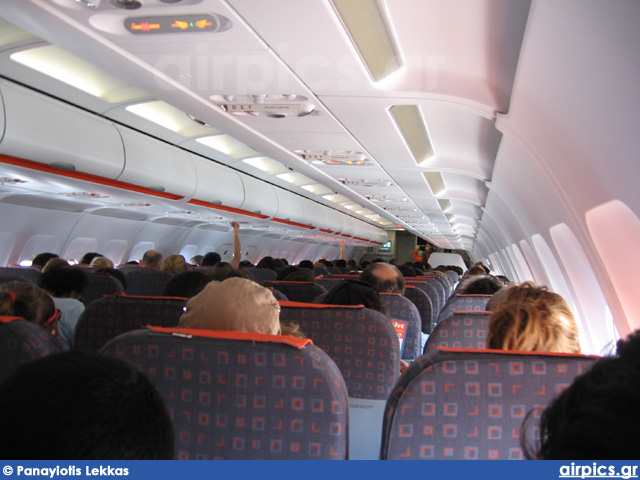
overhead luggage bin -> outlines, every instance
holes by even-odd
[[[192,197],[200,200],[209,202],[213,205],[222,205],[234,208],[240,208],[244,202],[245,198],[245,190],[241,179],[239,173],[229,168],[199,156],[193,155],[192,160],[195,167],[197,185]]]

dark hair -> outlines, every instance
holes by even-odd
[[[373,262],[360,275],[359,280],[371,284],[378,292],[387,293],[397,293],[403,295],[405,290],[405,282],[402,274],[397,267],[387,263],[381,262]],[[386,269],[387,276],[383,273]]]
[[[217,267],[213,270],[208,271],[207,275],[210,280],[217,281],[223,281],[229,278],[235,277],[248,279],[253,281],[253,278],[250,273],[245,270],[241,269],[234,269],[229,263],[220,267]]]
[[[417,275],[415,270],[412,266],[408,265],[405,264],[398,267],[397,267],[404,277],[416,277]]]
[[[300,267],[294,266],[287,266],[277,274],[276,280],[279,281],[283,280],[290,274],[300,271]]]
[[[256,266],[258,268],[266,268],[270,269],[275,270],[276,266],[274,259],[270,256],[266,256],[261,259]]]
[[[73,351],[49,356],[24,364],[13,371],[0,386],[0,450],[5,458],[18,459],[130,460],[141,459],[173,459],[173,431],[171,421],[162,398],[147,377],[131,364],[102,354]]]
[[[190,270],[174,275],[168,282],[163,292],[163,296],[176,297],[190,298],[198,294],[205,286],[211,280],[208,275],[201,271]]]
[[[218,263],[221,262],[221,255],[216,252],[208,252],[202,257],[201,266],[214,266]]]
[[[479,294],[492,295],[498,291],[503,288],[502,282],[493,276],[482,276],[475,279],[473,279],[467,284],[462,293],[467,294]]]
[[[88,265],[90,265],[93,259],[98,257],[105,256],[101,254],[96,252],[88,252],[83,255],[84,256],[80,259],[79,264]]]
[[[92,274],[101,275],[107,275],[111,276],[115,278],[119,281],[123,288],[123,290],[127,290],[127,283],[126,278],[122,271],[118,270],[114,268],[110,268],[104,267],[106,268],[100,268],[95,270]]]
[[[59,257],[57,254],[48,252],[38,253],[33,259],[32,262],[32,266],[34,267],[38,267],[42,268],[50,259]]]
[[[301,268],[306,268],[312,271],[313,271],[314,267],[314,265],[312,261],[310,260],[303,260],[297,265]]]
[[[87,282],[87,278],[86,274],[81,268],[68,266],[59,268],[47,269],[41,276],[39,282],[41,287],[50,293],[55,297],[69,297],[74,291],[83,295]]]
[[[377,291],[371,284],[357,280],[344,280],[335,285],[324,297],[323,303],[331,305],[363,305],[368,308],[378,311],[388,316],[388,310]]]
[[[46,328],[47,321],[55,314],[55,306],[53,301],[49,295],[41,288],[31,283],[24,281],[15,281],[0,285],[0,315],[16,316],[21,317]]]
[[[335,261],[335,267],[341,268],[345,268],[347,267],[347,263],[346,260],[342,259],[339,259]]]
[[[543,411],[540,421],[540,439],[537,445],[526,438],[533,428],[533,416],[529,414],[521,432],[521,444],[527,458],[588,460],[605,459],[625,459],[638,457],[638,434],[640,427],[640,355],[623,355],[618,358],[602,358],[586,373],[576,378],[572,384]]]
[[[302,282],[306,282],[315,283],[315,279],[314,274],[310,271],[306,269],[298,269],[298,271],[293,272],[287,275],[284,279],[285,281]]]

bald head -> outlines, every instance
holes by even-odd
[[[163,260],[163,256],[159,251],[153,250],[147,250],[144,254],[140,264],[141,267],[145,267],[159,269],[161,266]]]
[[[405,290],[405,284],[404,277],[397,267],[385,262],[377,262],[369,265],[360,275],[359,280],[369,283],[380,293],[397,293],[403,295]]]

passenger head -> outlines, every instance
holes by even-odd
[[[523,426],[521,437],[523,450],[528,458],[589,460],[602,459],[623,459],[636,458],[638,454],[638,438],[640,430],[640,347],[640,338],[637,332],[626,341],[618,343],[618,358],[602,358],[589,370],[580,376],[543,411],[540,420],[540,436],[537,442],[529,439],[531,431],[536,427],[533,416],[529,415]]]
[[[293,272],[289,274],[283,279],[284,281],[299,282],[304,282],[315,283],[315,279],[314,274],[310,271],[306,269],[298,269],[298,271]]]
[[[493,276],[487,275],[485,276],[476,276],[471,278],[468,284],[464,287],[463,294],[469,294],[492,295],[503,288],[502,282]]]
[[[192,257],[191,258],[189,262],[189,263],[194,266],[200,266],[203,258],[203,255],[196,255]]]
[[[341,268],[345,268],[347,267],[347,263],[345,259],[339,259],[335,261],[335,267]]]
[[[323,301],[324,304],[333,305],[363,305],[367,308],[375,310],[388,316],[388,311],[376,289],[369,283],[356,280],[345,280],[335,285],[326,295]]]
[[[162,254],[158,251],[154,250],[149,250],[144,253],[142,260],[141,258],[140,266],[143,267],[158,269],[160,268],[162,264],[163,258]]]
[[[208,276],[209,280],[218,281],[220,282],[232,277],[243,278],[251,280],[253,279],[250,273],[242,269],[234,269],[231,265],[227,263],[223,264],[221,263],[217,264],[215,269],[207,271],[206,275]]]
[[[185,312],[180,318],[179,326],[183,328],[230,331],[249,332],[276,335],[280,333],[280,325],[279,318],[280,306],[271,291],[248,279],[234,277],[226,279],[222,282],[212,282],[206,285],[202,291],[188,301]]]
[[[173,254],[166,257],[163,261],[160,270],[166,272],[174,274],[178,274],[186,271],[190,269],[190,267],[187,263],[185,259],[182,255]]]
[[[49,270],[69,266],[69,263],[65,259],[58,257],[54,257],[49,260],[42,268],[42,272],[45,272]]]
[[[163,292],[163,296],[176,297],[190,298],[201,292],[202,290],[211,280],[208,275],[201,271],[189,270],[175,275],[167,284]]]
[[[75,298],[79,300],[83,297],[87,281],[87,274],[81,268],[68,266],[66,267],[51,269],[43,272],[40,278],[40,286],[50,294],[55,297],[64,298]]]
[[[572,312],[565,300],[560,295],[548,291],[547,287],[540,287],[528,282],[519,286],[509,288],[496,310],[491,314],[487,339],[487,348],[522,351],[536,351],[566,353],[578,353],[580,349],[577,325]]]
[[[221,257],[218,253],[214,252],[208,252],[202,257],[201,266],[214,266],[219,263],[221,262]]]
[[[381,293],[395,293],[403,295],[405,290],[405,282],[402,274],[397,267],[384,262],[373,262],[361,273],[359,280],[373,285],[376,290]]]
[[[310,260],[303,260],[297,265],[301,268],[305,268],[310,270],[313,271],[314,267],[314,265],[312,261]]]
[[[486,275],[487,273],[485,269],[482,266],[478,265],[474,265],[465,272],[464,276],[466,277],[480,275]]]
[[[397,267],[398,269],[406,279],[408,276],[409,278],[418,276],[417,275],[415,270],[412,265],[408,265],[404,264],[406,265],[401,265]]]
[[[258,268],[266,268],[274,270],[277,268],[276,264],[274,260],[271,256],[266,256],[261,259],[256,266]]]
[[[41,288],[28,282],[15,281],[0,285],[0,315],[14,316],[21,317],[45,328],[51,331],[55,331],[57,320],[56,309],[53,301],[49,295]]]
[[[281,270],[278,274],[276,278],[277,282],[278,281],[284,280],[289,274],[296,272],[300,270],[300,267],[294,266],[287,266],[287,267]]]
[[[58,256],[57,254],[48,252],[38,253],[33,259],[32,262],[32,266],[35,267],[41,268],[45,266],[48,261],[52,258],[57,258]]]
[[[113,262],[108,258],[103,256],[98,256],[100,257],[96,257],[91,261],[90,266],[96,268],[113,268],[114,266]]]
[[[46,357],[24,364],[13,371],[0,386],[0,450],[5,458],[20,459],[128,460],[147,459],[173,459],[173,434],[172,425],[163,400],[146,376],[130,363],[104,355],[73,351]]]
[[[97,252],[88,252],[83,255],[83,256],[78,263],[82,265],[90,265],[93,260],[95,258],[103,256],[103,255]]]
[[[100,275],[108,275],[113,277],[119,281],[124,291],[127,289],[127,283],[125,275],[121,271],[114,268],[99,268],[93,272],[93,274]]]

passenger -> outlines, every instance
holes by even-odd
[[[87,278],[85,273],[82,269],[75,267],[63,267],[48,270],[41,275],[40,280],[40,285],[48,294],[52,296],[55,307],[61,312],[61,316],[58,322],[57,335],[58,339],[63,347],[67,350],[73,349],[74,341],[75,329],[79,319],[85,308],[84,304],[80,301],[83,297],[85,287],[87,282]]]
[[[203,256],[201,264],[202,267],[212,267],[221,262],[221,257],[218,253],[214,252],[208,252]]]
[[[301,270],[301,268],[296,266],[287,266],[287,267],[280,271],[276,277],[276,281],[282,281],[289,275],[295,272],[297,272]]]
[[[161,253],[155,250],[149,250],[144,253],[143,257],[140,262],[140,266],[148,268],[158,269],[162,266],[163,257]]]
[[[0,315],[21,317],[38,325],[48,330],[55,335],[59,318],[59,314],[51,297],[42,288],[27,282],[15,281],[0,285]]]
[[[212,282],[206,285],[202,291],[188,301],[185,312],[180,318],[179,324],[180,328],[230,331],[249,332],[274,335],[280,334],[281,330],[279,318],[280,306],[271,291],[250,280],[242,278],[230,278],[222,282]]]
[[[318,277],[324,277],[329,276],[329,273],[325,262],[318,261],[313,264],[313,271],[315,276]]]
[[[191,258],[189,262],[192,266],[201,266],[201,264],[203,257],[202,255],[196,255],[192,257]]]
[[[501,281],[495,277],[490,275],[485,276],[480,276],[472,277],[469,283],[467,283],[462,293],[465,294],[492,295],[504,287]]]
[[[242,269],[237,269],[232,267],[230,263],[222,262],[217,264],[215,269],[206,273],[206,274],[210,281],[218,281],[220,282],[232,277],[243,278],[251,280],[253,279],[250,273]]]
[[[526,282],[520,286],[510,287],[497,308],[490,317],[487,344],[488,348],[521,351],[534,351],[568,353],[579,353],[580,349],[577,325],[572,312],[565,300],[560,295],[548,291],[547,287],[542,287]]]
[[[522,427],[521,442],[526,458],[549,459],[595,460],[599,459],[624,460],[638,458],[638,433],[640,429],[640,415],[637,408],[640,403],[640,334],[637,330],[627,340],[618,342],[618,354],[616,358],[606,357],[598,360],[590,370],[575,379],[571,386],[563,391],[543,412],[540,421],[540,436],[538,442],[531,442],[526,438],[534,417],[530,414]]]
[[[33,258],[31,266],[36,267],[42,269],[50,259],[55,258],[59,257],[58,256],[57,254],[48,252],[43,252],[45,253],[40,253],[38,254]]]
[[[261,259],[256,266],[256,268],[265,268],[270,269],[275,271],[276,267],[276,265],[274,259],[270,256],[266,256]]]
[[[298,265],[298,267],[308,269],[312,271],[314,270],[314,265],[312,261],[310,260],[302,260]]]
[[[45,357],[22,365],[14,370],[0,386],[0,451],[4,458],[20,460],[139,460],[172,459],[174,438],[172,424],[162,398],[147,377],[131,364],[105,355],[75,351]]]
[[[334,262],[335,266],[336,267],[342,269],[347,268],[347,261],[343,259],[338,259]]]
[[[314,274],[306,269],[298,269],[298,271],[293,272],[288,275],[284,278],[284,281],[316,283],[316,280]]]
[[[96,252],[86,252],[78,263],[80,265],[90,265],[94,258],[100,257],[104,255],[101,254]]]
[[[170,273],[176,275],[184,272],[190,269],[190,267],[187,263],[185,259],[182,255],[173,254],[168,256],[164,259],[160,268],[161,271]]]
[[[402,273],[394,266],[385,262],[373,262],[360,275],[359,280],[371,284],[380,293],[396,293],[404,296],[405,286],[405,282]]]
[[[42,268],[43,273],[51,269],[60,268],[64,267],[69,266],[69,263],[65,259],[58,257],[54,257],[49,260]]]
[[[90,266],[97,269],[102,268],[114,268],[114,265],[112,261],[108,258],[103,256],[98,256],[100,257],[96,257],[91,261]]]
[[[192,270],[188,270],[174,276],[167,284],[163,292],[163,296],[189,298],[193,297],[202,291],[202,290],[211,280],[207,274],[201,271]]]
[[[405,264],[398,267],[397,267],[400,272],[402,273],[403,277],[408,278],[412,278],[417,276],[415,269],[412,266]]]
[[[495,311],[500,303],[504,300],[509,289],[509,287],[504,287],[493,294],[485,306],[485,311]]]
[[[347,268],[350,270],[358,270],[358,266],[355,260],[353,259],[351,259],[347,261]]]
[[[338,283],[328,292],[324,298],[323,303],[330,305],[363,305],[367,308],[372,309],[384,314],[385,316],[389,316],[388,310],[375,288],[369,283],[356,280],[345,280]]]
[[[113,277],[117,279],[122,286],[124,292],[127,288],[127,283],[125,275],[119,270],[114,268],[99,268],[93,272],[93,274],[100,275],[108,275]]]

